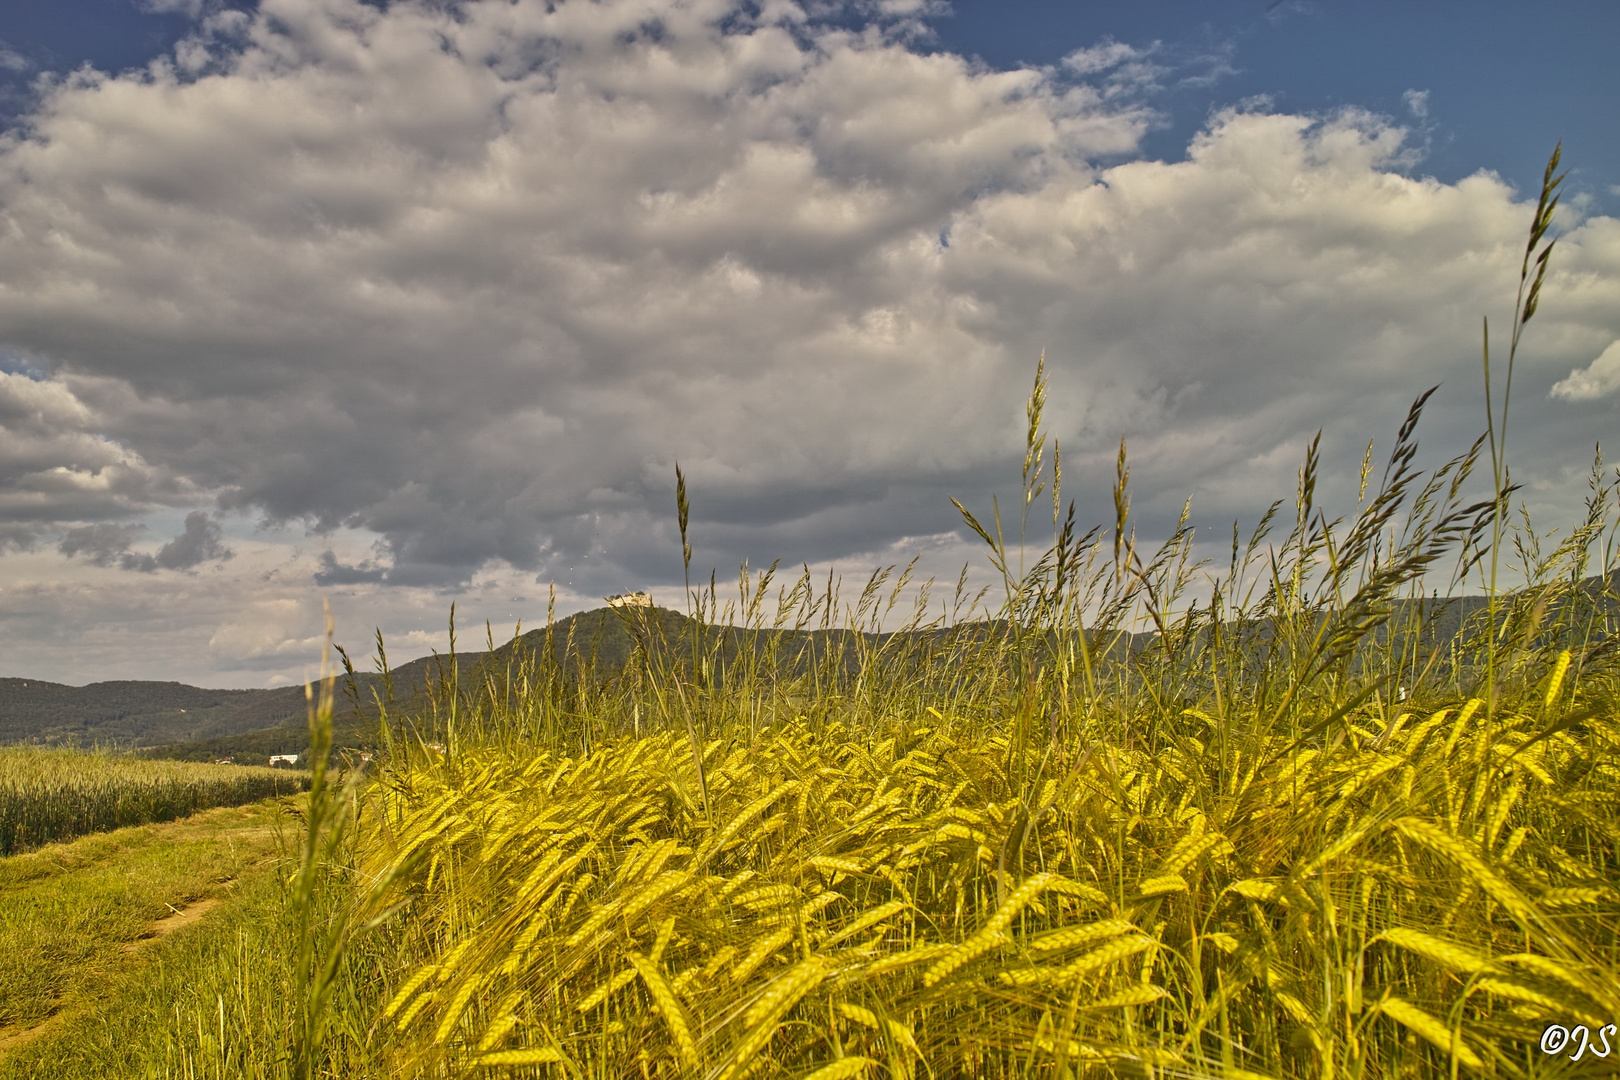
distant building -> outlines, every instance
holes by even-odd
[[[297,765],[299,756],[295,754],[270,755],[268,762],[270,767],[296,767]]]
[[[631,607],[650,607],[654,605],[650,594],[640,591],[610,596],[604,598],[610,608]]]

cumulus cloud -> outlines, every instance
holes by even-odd
[[[917,239],[937,237],[976,191],[1038,186],[1053,169],[1084,172],[1087,155],[1130,150],[1148,119],[1139,105],[1106,105],[1086,86],[1057,87],[1033,72],[994,73],[852,32],[798,33],[799,16],[738,21],[731,5],[464,4],[457,19],[431,6],[276,0],[230,41],[207,40],[229,72],[188,81],[169,69],[120,79],[83,75],[48,98],[31,137],[8,146],[0,173],[8,225],[23,241],[0,258],[18,288],[3,314],[17,338],[75,376],[112,435],[239,507],[328,527],[362,525],[388,537],[397,580],[460,580],[490,557],[541,569],[550,549],[582,558],[584,533],[645,531],[645,496],[665,487],[676,455],[743,494],[845,473],[870,485],[906,442],[874,398],[863,416],[848,416],[843,397],[857,380],[900,389],[909,347],[989,360],[984,345],[937,318],[944,295],[909,297],[903,278],[937,258]],[[811,446],[845,424],[869,423],[872,437]],[[795,398],[802,415],[785,430],[758,422]],[[66,226],[75,243],[54,247],[48,236]]]
[[[476,588],[480,573],[553,581],[585,597],[668,581],[680,568],[670,489],[677,459],[692,485],[700,562],[831,561],[956,528],[946,495],[982,496],[1018,449],[1020,406],[1042,349],[1053,377],[1050,416],[1075,491],[1101,511],[1117,439],[1130,437],[1143,513],[1170,517],[1193,491],[1201,513],[1236,516],[1291,490],[1299,450],[1319,425],[1359,450],[1429,384],[1450,380],[1426,431],[1472,441],[1478,316],[1502,308],[1530,211],[1519,194],[1488,173],[1447,185],[1421,176],[1401,125],[1366,111],[1296,117],[1258,103],[1216,114],[1179,162],[1141,159],[1155,91],[1173,66],[1153,44],[1099,43],[1050,70],[990,71],[951,54],[916,52],[901,26],[919,4],[867,6],[877,24],[853,31],[821,20],[811,6],[696,0],[394,2],[264,0],[252,13],[161,0],[200,19],[172,59],[120,77],[84,71],[47,88],[27,127],[0,138],[0,344],[39,364],[0,378],[0,519],[21,538],[57,534],[77,566],[189,569],[225,556],[220,520],[315,532],[318,555],[293,558],[304,588],[398,591]],[[1537,326],[1555,346],[1524,361],[1540,373],[1566,369],[1619,336],[1620,241],[1609,219],[1567,222]],[[117,548],[126,527],[157,508],[193,510],[184,532],[155,554]],[[1564,429],[1539,435],[1528,401],[1518,476],[1561,451]]]
[[[1550,392],[1552,396],[1571,401],[1589,400],[1604,397],[1620,389],[1620,339],[1609,345],[1601,354],[1586,367],[1572,370],[1568,377],[1554,384]]]

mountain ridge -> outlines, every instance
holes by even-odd
[[[37,679],[0,677],[0,745],[20,742],[84,747],[98,745],[191,759],[250,758],[303,751],[307,735],[306,686],[236,689],[204,689],[173,681],[112,680],[75,687]],[[569,650],[602,670],[618,670],[630,660],[635,646],[631,629],[640,625],[668,643],[683,642],[692,622],[686,614],[659,607],[602,607],[572,614],[489,649],[454,654],[459,672],[475,672],[479,665],[510,656],[515,644],[538,653],[550,633],[554,653],[561,662]],[[375,698],[394,705],[393,715],[408,712],[432,680],[443,673],[451,655],[435,652],[382,672],[355,672],[352,688],[363,707]],[[850,656],[856,633],[845,629],[766,629],[754,648],[775,650],[792,666],[837,647]],[[1398,600],[1396,610],[1419,603],[1435,641],[1453,638],[1469,616],[1485,605],[1485,596]],[[362,730],[363,710],[339,704],[339,745],[363,746],[374,740],[375,729]],[[727,666],[740,659],[745,628],[706,625],[706,634],[719,631],[718,652]],[[1156,634],[1128,634],[1119,647],[1134,652],[1151,642]],[[869,645],[879,645],[893,634],[863,634]]]

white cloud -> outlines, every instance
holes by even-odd
[[[138,5],[142,10],[153,13],[168,13],[181,14],[195,20],[218,10],[222,5],[221,0],[137,0]]]
[[[1154,51],[1150,48],[1143,49],[1109,39],[1095,45],[1075,50],[1063,58],[1063,65],[1078,75],[1094,75],[1133,63],[1140,63]]]
[[[394,3],[266,0],[253,12],[208,13],[175,62],[121,77],[81,74],[48,90],[28,133],[0,141],[0,345],[42,360],[0,382],[0,510],[14,544],[53,540],[0,560],[0,586],[78,612],[81,583],[133,596],[168,580],[218,593],[149,648],[197,647],[217,673],[267,671],[313,631],[287,622],[266,645],[235,626],[224,608],[307,600],[318,587],[377,612],[365,620],[410,634],[450,590],[537,597],[536,577],[579,599],[679,579],[670,487],[678,459],[692,484],[700,563],[732,567],[742,557],[825,563],[956,527],[946,494],[984,495],[1014,451],[1033,358],[1044,348],[1074,491],[1100,503],[1122,433],[1136,456],[1137,506],[1170,516],[1196,490],[1195,513],[1229,517],[1291,490],[1298,451],[1318,426],[1354,445],[1393,429],[1410,398],[1446,380],[1426,430],[1445,447],[1472,440],[1479,316],[1502,308],[1530,208],[1487,173],[1451,185],[1413,176],[1404,131],[1388,117],[1279,115],[1269,104],[1226,110],[1175,164],[1134,158],[1155,118],[1153,48],[1106,43],[1072,55],[1064,68],[988,72],[950,54],[920,55],[901,34],[839,31],[778,2],[753,13],[728,1]],[[1569,222],[1524,362],[1541,373],[1589,356],[1620,334],[1614,223]],[[118,567],[208,506],[190,574],[131,575]],[[1569,427],[1540,426],[1524,404],[1519,476],[1553,460]],[[140,551],[100,525],[169,514]],[[251,518],[269,530],[258,541],[241,532]]]
[[[208,642],[209,649],[239,662],[261,662],[268,659],[278,667],[288,662],[308,664],[321,655],[324,632],[320,610],[291,598],[254,601],[232,619],[214,631]]]
[[[129,573],[113,558],[95,566],[83,550],[70,559],[48,545],[7,555],[0,580],[0,639],[7,643],[3,670],[71,683],[110,679],[177,679],[197,685],[238,687],[299,680],[318,671],[324,617],[321,602],[329,598],[337,621],[337,633],[358,664],[369,669],[373,627],[385,630],[391,660],[402,662],[447,646],[446,626],[451,600],[456,601],[462,648],[484,640],[484,619],[491,619],[497,640],[508,638],[519,616],[529,625],[544,618],[546,590],[535,585],[532,574],[493,564],[480,571],[464,590],[451,596],[432,588],[397,586],[384,590],[339,585],[310,589],[324,545],[295,528],[259,530],[238,523],[226,532],[234,557],[229,562],[200,562],[192,573]],[[343,562],[358,560],[361,539],[345,531],[332,539]],[[559,590],[563,611],[601,603],[587,591]],[[184,532],[180,521],[166,518],[143,535]],[[680,604],[679,587],[657,590],[661,603]]]
[[[1410,114],[1419,121],[1426,119],[1429,111],[1429,103],[1430,91],[1410,89],[1403,93],[1403,100]]]
[[[1586,367],[1572,370],[1568,377],[1554,384],[1550,392],[1551,396],[1571,401],[1591,400],[1604,397],[1620,389],[1620,339],[1609,345],[1601,354]]]

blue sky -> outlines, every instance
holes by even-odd
[[[1143,535],[1168,530],[1186,499],[1213,543],[1291,491],[1304,446],[1322,429],[1325,497],[1351,501],[1367,438],[1383,452],[1413,397],[1438,383],[1421,432],[1434,463],[1466,447],[1480,427],[1479,318],[1505,326],[1525,227],[1548,152],[1562,138],[1569,174],[1552,279],[1520,362],[1510,456],[1529,508],[1551,527],[1578,512],[1594,445],[1620,424],[1620,148],[1613,136],[1620,7],[1611,3],[1087,3],[872,0],[843,6],[786,0],[489,0],[381,5],[352,0],[10,0],[0,14],[0,499],[0,673],[66,681],[155,676],[220,686],[292,681],[314,660],[325,598],[358,655],[377,626],[408,656],[438,644],[451,601],[470,622],[541,618],[553,582],[564,612],[635,587],[681,607],[671,487],[677,460],[692,484],[697,561],[726,577],[742,560],[866,572],[919,555],[925,574],[986,573],[948,498],[981,507],[1016,478],[1023,397],[1043,349],[1052,379],[1048,419],[1083,520],[1107,518],[1114,449],[1126,437]]]
[[[1492,168],[1526,189],[1537,183],[1548,152],[1561,137],[1576,168],[1571,183],[1613,200],[1609,187],[1620,181],[1620,148],[1612,106],[1620,100],[1620,6],[1600,0],[1558,0],[1537,4],[1427,0],[1284,0],[1279,4],[1228,0],[1168,3],[1067,3],[1059,0],[957,4],[955,16],[935,20],[942,46],[980,56],[989,64],[1054,63],[1076,45],[1108,37],[1134,45],[1160,40],[1173,49],[1229,54],[1230,70],[1205,86],[1187,87],[1172,97],[1167,126],[1145,142],[1147,152],[1165,157],[1178,154],[1213,106],[1265,94],[1283,109],[1319,112],[1349,105],[1399,115],[1406,112],[1408,91],[1426,92],[1431,130],[1422,170],[1453,182],[1481,168]]]

